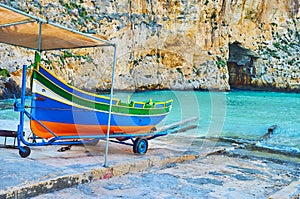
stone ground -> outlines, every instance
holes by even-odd
[[[219,143],[201,139],[191,133],[191,132],[165,136],[149,141],[150,147],[146,155],[136,155],[132,153],[132,148],[127,146],[113,143],[109,144],[108,168],[103,167],[105,143],[101,140],[97,146],[72,146],[70,150],[63,152],[57,152],[60,146],[32,147],[32,154],[27,158],[20,158],[17,150],[9,149],[0,149],[0,199],[7,198],[101,198],[225,198],[298,198],[300,191],[300,183],[299,178],[300,170],[299,164],[280,160],[272,161],[264,157],[252,156],[229,145],[223,145]]]
[[[94,181],[89,184],[83,184],[56,192],[42,195],[35,197],[35,199],[50,198],[111,198],[206,198],[228,198],[232,199],[249,198],[295,198],[299,197],[300,189],[300,184],[298,181],[296,188],[280,193],[281,190],[289,185],[292,181],[296,180],[300,173],[299,166],[287,163],[277,163],[270,161],[258,159],[247,159],[232,157],[222,154],[219,155],[212,155],[183,163],[176,163],[160,167],[153,167],[144,172],[129,174],[108,179]]]

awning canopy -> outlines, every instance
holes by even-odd
[[[102,38],[72,30],[45,20],[20,11],[0,3],[0,42],[23,47],[40,51],[63,49],[78,48],[102,46],[112,46],[114,49],[114,53],[112,67],[112,74],[110,94],[110,102],[107,133],[106,136],[106,145],[104,166],[107,167],[108,145],[111,120],[114,80],[114,70],[116,62],[116,45]],[[24,107],[25,103],[26,79],[26,70],[23,71],[21,101],[21,106]],[[20,122],[18,132],[23,132],[24,118],[24,111],[20,111]],[[23,66],[26,69],[26,65]],[[20,142],[19,136],[18,141]],[[19,148],[21,150],[20,145]]]
[[[82,48],[86,47],[107,46],[114,46],[114,44],[98,36],[87,34],[72,30],[37,17],[15,9],[0,3],[0,42],[4,43],[36,50],[41,51],[54,50],[61,49]]]

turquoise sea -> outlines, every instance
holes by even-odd
[[[129,94],[132,99],[142,100],[151,98],[161,100],[174,99],[173,108],[169,116],[163,122],[165,124],[193,117],[199,117],[197,134],[201,137],[226,137],[250,141],[258,141],[263,135],[267,133],[269,127],[273,125],[277,126],[270,138],[259,142],[259,146],[270,149],[295,153],[300,153],[300,94],[292,93],[245,91],[235,90],[237,91],[223,92],[184,91],[156,91],[136,93],[117,93],[114,95],[126,100]]]
[[[248,140],[257,140],[266,133],[269,127],[276,124],[277,127],[269,139],[259,142],[262,146],[299,153],[300,149],[300,94],[294,93],[263,92],[247,91],[213,92],[191,91],[150,91],[146,92],[139,92],[133,93],[115,92],[114,96],[126,101],[129,95],[132,100],[145,100],[151,98],[154,100],[164,100],[173,99],[174,101],[172,110],[168,117],[163,121],[161,125],[193,117],[199,117],[197,135],[204,136],[212,137],[217,136],[238,138]],[[18,113],[14,112],[12,108],[13,100],[0,100],[0,129],[16,130],[18,121]],[[29,130],[28,126],[25,130]]]

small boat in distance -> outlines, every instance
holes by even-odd
[[[40,64],[33,70],[32,89],[31,114],[30,123],[31,129],[34,134],[41,138],[50,138],[58,136],[70,136],[101,135],[106,134],[109,114],[110,98],[105,96],[98,95],[86,92],[69,85],[57,77],[43,66]],[[161,120],[165,118],[170,111],[172,106],[172,100],[164,101],[155,101],[151,99],[144,101],[138,101],[124,102],[119,99],[113,98],[112,102],[110,134],[133,134],[149,133]]]

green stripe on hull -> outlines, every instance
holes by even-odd
[[[34,71],[33,79],[34,78],[35,79],[48,88],[63,98],[78,105],[93,109],[101,110],[105,111],[109,111],[109,104],[101,103],[84,99],[77,96],[73,94],[68,92],[51,81],[44,76],[39,72],[38,71]],[[112,112],[117,113],[129,114],[140,115],[159,115],[168,113],[170,111],[170,107],[160,108],[135,108],[127,106],[121,106],[113,105],[112,108]]]

